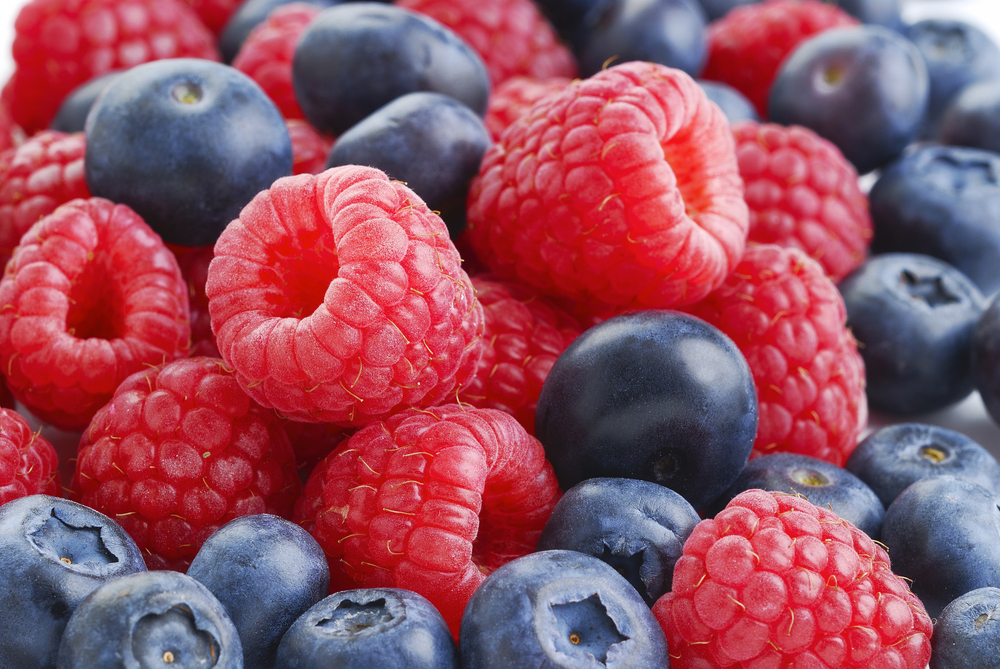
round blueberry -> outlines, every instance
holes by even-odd
[[[944,144],[963,146],[982,149],[994,152],[1000,152],[1000,78],[972,83],[960,90],[942,114],[937,139]]]
[[[70,619],[59,647],[58,669],[130,669],[140,667],[169,667],[173,669],[243,669],[243,659],[239,636],[221,603],[198,581],[182,573],[170,571],[151,571],[126,576],[107,582],[87,596]]]
[[[544,14],[563,37],[572,35],[579,27],[590,12],[600,11],[596,8],[609,4],[614,0],[536,0],[536,3]]]
[[[652,482],[620,478],[594,478],[579,483],[566,492],[554,508],[538,541],[537,550],[573,550],[598,558],[615,568],[637,591],[649,606],[670,590],[674,566],[682,553],[683,544],[700,519],[693,507],[676,492]]]
[[[33,495],[17,499],[0,506],[0,653],[0,666],[49,669],[56,666],[58,645],[71,615],[89,593],[108,581],[146,569],[140,551],[134,542],[117,523],[97,511],[68,500],[42,495]]]
[[[82,84],[68,94],[64,99],[58,111],[50,124],[51,129],[66,133],[84,132],[86,119],[97,98],[108,86],[119,78],[122,72],[116,70],[96,77]]]
[[[328,594],[330,575],[326,557],[316,540],[300,526],[274,515],[260,514],[239,517],[223,525],[205,541],[188,568],[187,574],[207,587],[225,607],[241,639],[245,669],[271,669],[274,665],[277,648],[282,636],[297,618]]]
[[[978,443],[958,432],[940,426],[918,423],[900,423],[881,428],[866,437],[854,450],[844,467],[867,484],[887,508],[900,493],[916,481],[935,476],[950,475],[968,479],[1000,493],[1000,465],[991,453]]]
[[[1000,292],[992,298],[987,308],[982,314],[973,331],[971,364],[973,383],[980,394],[987,411],[995,422],[1000,423]]]
[[[374,669],[458,669],[459,663],[455,642],[443,617],[425,597],[411,591],[392,588],[372,588],[342,591],[329,596],[317,603],[296,620],[283,637],[278,649],[275,669],[318,669],[328,667],[367,667]]]
[[[638,593],[618,572],[601,560],[575,551],[551,550],[533,553],[509,562],[493,572],[473,594],[463,614],[459,637],[462,669],[520,669],[524,667],[605,667],[609,669],[662,669],[668,666],[667,649],[663,631]]]
[[[293,84],[297,98],[307,119],[320,131],[337,136],[384,105],[407,93],[425,91],[441,93],[459,100],[480,116],[484,116],[490,89],[489,78],[482,59],[455,33],[429,17],[400,7],[370,2],[357,2],[338,5],[322,11],[309,25],[299,38],[293,59]]]
[[[341,0],[244,0],[236,8],[224,27],[219,37],[218,46],[224,62],[230,65],[236,57],[247,38],[256,26],[264,22],[270,12],[280,6],[294,2],[302,2],[322,8],[330,7],[341,2]]]
[[[929,86],[926,66],[916,46],[896,32],[875,24],[828,30],[801,43],[783,63],[776,76],[769,95],[770,121],[784,125],[800,125],[810,128],[836,145],[862,175],[894,160],[916,136],[921,127],[927,104]]]
[[[292,174],[291,143],[285,122],[277,108],[254,81],[234,68],[207,60],[186,58],[154,61],[129,69],[104,91],[87,117],[86,134],[85,176],[91,194],[132,207],[166,242],[186,246],[202,246],[214,243],[225,227],[257,193],[270,187],[276,179]]]
[[[892,253],[871,257],[838,285],[847,311],[847,324],[859,344],[859,351],[865,363],[866,391],[870,407],[898,415],[911,415],[933,411],[959,401],[973,391],[970,362],[973,330],[985,307],[985,301],[978,289],[965,275],[943,261],[919,254]]]
[[[680,493],[697,509],[708,504],[729,487],[747,462],[756,434],[758,413],[755,385],[746,360],[732,341],[716,328],[695,317],[672,311],[645,310],[617,316],[585,331],[556,360],[543,385],[536,408],[536,432],[564,490],[590,477],[632,478],[656,482]]]
[[[973,590],[957,598],[947,605],[935,623],[931,639],[932,651],[929,669],[974,669],[996,666],[996,659],[1000,653],[1000,587],[985,587]]]
[[[746,96],[736,89],[724,83],[704,80],[696,81],[710,100],[719,106],[731,124],[746,120],[760,121],[756,109]]]
[[[379,168],[393,178],[405,183],[422,198],[429,208],[440,212],[454,240],[464,231],[466,202],[470,183],[478,173],[483,154],[491,143],[491,136],[482,119],[454,98],[439,93],[415,92],[398,97],[353,126],[337,139],[327,159],[326,168],[355,164]]]
[[[705,12],[709,22],[717,20],[724,16],[735,7],[745,5],[758,3],[762,0],[700,0],[700,4]]]
[[[930,255],[951,264],[977,284],[982,294],[989,295],[1000,288],[1000,155],[991,152],[967,148],[926,145],[915,148],[886,169],[872,187],[869,200],[874,229],[871,251],[875,253],[904,252]]]
[[[841,9],[866,24],[877,24],[901,32],[904,27],[901,15],[902,9],[901,0],[837,0],[835,4]]]

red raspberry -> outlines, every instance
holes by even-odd
[[[294,453],[300,478],[304,482],[319,463],[341,443],[350,436],[351,431],[329,423],[307,423],[285,419],[280,420],[289,438]]]
[[[852,524],[798,496],[752,489],[735,497],[715,518],[701,521],[684,544],[683,554],[674,568],[671,592],[658,599],[652,610],[666,633],[670,654],[670,666],[675,669],[730,667],[756,669],[787,667],[832,668],[924,669],[931,655],[931,620],[918,598],[911,593],[905,581],[891,571],[888,553]]]
[[[287,119],[286,124],[292,144],[293,162],[293,174],[318,174],[325,170],[326,161],[334,142],[333,138],[320,133],[311,126],[307,121],[299,119]]]
[[[859,24],[857,20],[833,4],[816,0],[766,0],[762,2],[738,6],[708,26],[708,55],[702,75],[704,79],[723,82],[739,90],[755,105],[760,116],[767,119],[767,100],[772,83],[782,62],[802,42],[819,33],[832,28]]]
[[[477,254],[497,275],[526,283],[543,294],[571,299],[593,309],[665,308],[698,301],[724,280],[743,254],[748,225],[748,215],[734,150],[734,139],[726,118],[688,74],[653,63],[634,62],[612,67],[540,100],[488,150],[470,189],[467,233]]]
[[[289,440],[277,416],[249,399],[220,359],[199,357],[179,360],[132,375],[119,386],[111,400],[96,415],[81,439],[72,490],[79,501],[117,520],[142,549],[148,568],[185,570],[205,539],[223,524],[239,516],[269,513],[290,519],[293,503],[302,490]]]
[[[542,385],[556,359],[583,329],[573,317],[548,303],[524,286],[484,276],[472,278],[472,282],[484,311],[483,354],[472,381],[459,394],[459,401],[478,407],[502,410],[514,416],[530,434],[534,434],[535,409]]]
[[[468,43],[483,59],[494,87],[516,75],[528,75],[536,78],[561,77],[576,78],[578,70],[574,56],[560,41],[553,27],[541,13],[532,0],[396,0],[394,4],[430,16],[452,30]]]
[[[0,366],[15,397],[41,419],[68,431],[84,428],[125,378],[149,365],[187,356],[190,336],[187,291],[175,259],[156,234],[130,208],[99,198],[70,201],[36,223],[27,233],[8,265],[0,289]]]
[[[286,119],[305,119],[295,95],[292,79],[292,62],[297,41],[308,25],[321,11],[316,5],[299,2],[294,2],[276,8],[270,12],[265,20],[251,31],[233,61],[232,65],[256,81],[276,105]]]
[[[572,81],[566,77],[551,77],[544,79],[521,75],[510,78],[494,88],[490,96],[484,121],[494,141],[499,141],[501,135],[506,128],[527,114],[533,104],[547,95],[564,90]]]
[[[216,36],[220,35],[231,17],[238,7],[242,4],[243,0],[182,0],[192,8],[208,29]]]
[[[58,472],[58,460],[56,452],[52,445],[39,434],[32,431],[26,420],[13,410],[6,408],[0,408],[0,505],[21,497],[36,494],[44,494],[52,496],[61,496]]]
[[[0,98],[0,152],[4,152],[21,144],[25,140],[23,131],[15,122],[11,113],[7,105],[3,103],[2,98]]]
[[[213,36],[190,7],[177,0],[33,0],[22,8],[16,20],[13,53],[16,70],[2,93],[16,120],[30,135],[48,126],[66,95],[79,85],[101,74],[164,58],[191,57],[220,60]]]
[[[212,332],[208,306],[208,300],[205,290],[209,265],[213,257],[213,245],[198,247],[185,247],[169,244],[168,248],[174,253],[187,287],[189,304],[191,339],[190,356],[220,357],[214,333]]]
[[[846,326],[846,310],[839,292],[817,263],[797,249],[786,249],[772,245],[749,246],[743,260],[721,287],[701,302],[685,309],[719,328],[735,342],[748,361],[756,384],[759,406],[758,430],[752,457],[775,451],[789,451],[822,459],[843,467],[867,421],[864,367],[855,340]]]
[[[807,128],[796,126],[791,127],[747,121],[734,125],[739,167],[746,186],[745,196],[750,212],[750,229],[747,242],[768,243],[800,249],[819,262],[833,281],[837,282],[864,262],[873,231],[867,197],[859,188],[857,171],[834,145]]]
[[[296,420],[362,425],[410,406],[430,406],[450,397],[472,377],[481,354],[483,314],[443,221],[411,190],[374,168],[344,165],[316,175],[301,175],[279,179],[271,189],[258,194],[218,238],[206,288],[213,329],[223,356],[245,389],[256,401]]]
[[[85,133],[67,134],[52,130],[45,130],[38,133],[16,149],[0,155],[0,264],[6,264],[25,232],[41,218],[73,199],[90,197],[84,174]]]
[[[296,504],[293,519],[311,532],[325,551],[331,567],[331,590],[365,587],[399,587],[413,590],[427,597],[444,616],[455,635],[467,600],[489,573],[509,561],[533,551],[541,531],[561,493],[541,444],[506,413],[487,409],[466,409],[458,405],[444,405],[425,410],[412,409],[361,429],[319,464],[307,483],[302,497]]]

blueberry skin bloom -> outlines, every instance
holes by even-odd
[[[441,93],[459,100],[480,116],[484,116],[490,89],[489,77],[482,59],[456,34],[431,18],[403,8],[371,2],[354,2],[335,6],[322,11],[309,25],[300,37],[294,54],[292,70],[295,93],[305,116],[320,131],[337,136],[379,108],[406,93],[425,91]]]
[[[929,80],[925,63],[915,45],[894,31],[874,24],[826,31],[804,42],[785,60],[776,76],[769,95],[770,121],[784,125],[802,125],[813,130],[836,145],[862,175],[894,160],[916,136],[924,118],[929,92]]]
[[[943,144],[963,146],[1000,152],[1000,78],[972,83],[961,90],[951,101],[943,113],[940,123],[937,139]]]
[[[664,668],[668,667],[668,653],[663,631],[640,596],[617,571],[601,560],[575,551],[549,550],[530,554],[507,563],[492,573],[472,595],[463,615],[459,636],[459,647],[462,669],[521,669],[525,667],[545,669],[604,666],[608,669],[641,669]]]
[[[929,665],[930,669],[978,669],[997,666],[997,659],[1000,654],[1000,590],[996,587],[984,587],[969,592],[957,598],[945,607],[935,625],[931,639],[932,653]]]
[[[234,68],[203,59],[166,59],[139,65],[125,72],[101,94],[86,120],[85,178],[92,195],[130,206],[168,243],[189,246],[213,245],[223,229],[257,193],[268,188],[276,179],[292,174],[291,143],[283,117],[274,104],[253,80]]]
[[[674,566],[681,555],[684,543],[700,519],[693,507],[676,492],[652,482],[620,478],[594,478],[581,482],[566,492],[554,508],[540,536],[536,550],[573,550],[598,558],[615,568],[640,594],[648,606],[652,606],[658,598],[670,590]]]
[[[681,494],[698,510],[709,503],[730,486],[747,462],[756,434],[758,415],[756,390],[747,362],[733,342],[719,330],[700,319],[675,311],[647,310],[617,316],[587,330],[558,357],[542,387],[536,410],[536,431],[564,491],[586,479],[597,477],[631,478],[656,482]]]
[[[271,514],[256,514],[237,518],[223,525],[206,540],[189,566],[187,574],[207,587],[224,606],[241,639],[245,669],[271,669],[274,665],[277,648],[282,636],[297,618],[328,594],[330,575],[326,557],[316,540],[300,526]]]
[[[58,669],[144,669],[148,667],[168,667],[172,669],[243,669],[243,659],[239,636],[221,603],[198,581],[182,573],[170,571],[149,571],[111,580],[88,595],[71,617],[59,647]]]
[[[882,428],[869,435],[857,446],[845,464],[845,468],[867,484],[887,508],[908,486],[919,480],[936,476],[950,475],[967,479],[1000,493],[1000,464],[986,448],[963,434],[940,426],[917,423],[900,423]]]
[[[103,514],[71,501],[43,495],[33,495],[17,499],[0,506],[0,653],[0,666],[48,669],[56,666],[56,657],[60,639],[71,615],[89,593],[107,581],[146,569],[139,548],[119,525]]]
[[[344,591],[328,596],[306,611],[288,630],[280,642],[275,669],[325,669],[333,667],[367,667],[374,669],[459,669],[458,649],[442,616],[426,598],[407,590],[391,588],[372,588]]]

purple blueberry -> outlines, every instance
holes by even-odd
[[[322,8],[327,8],[339,3],[343,0],[244,0],[239,5],[228,20],[219,37],[218,45],[224,62],[230,65],[236,57],[247,38],[256,26],[264,22],[270,12],[278,7],[295,2],[302,2]]]
[[[971,83],[957,93],[943,113],[937,138],[941,143],[981,149],[1000,153],[1000,78]]]
[[[274,667],[277,648],[282,636],[297,618],[328,594],[330,575],[326,557],[316,540],[298,525],[274,515],[260,514],[239,517],[223,525],[205,541],[188,568],[187,574],[207,587],[225,607],[240,637],[245,669],[270,669]]]
[[[525,667],[605,667],[609,669],[665,669],[668,665],[667,647],[663,631],[639,594],[617,571],[601,560],[575,551],[549,550],[530,554],[507,563],[492,573],[472,595],[462,617],[459,639],[462,669],[521,669]]]
[[[710,100],[718,105],[725,115],[730,124],[746,120],[761,121],[754,106],[745,95],[736,89],[724,83],[704,80],[696,81]]]
[[[0,666],[14,668],[50,669],[56,666],[58,645],[71,615],[89,593],[108,581],[146,569],[140,551],[134,542],[117,523],[101,513],[72,501],[43,495],[33,495],[17,499],[0,506],[0,651]]]
[[[746,464],[755,438],[758,418],[755,384],[746,360],[732,341],[716,328],[691,315],[665,310],[645,310],[613,317],[585,331],[556,360],[543,385],[536,408],[536,435],[543,445],[563,490],[591,477],[632,478],[656,482],[681,494],[697,509],[704,507],[729,487]]]
[[[620,478],[593,478],[582,482],[567,491],[554,508],[539,538],[537,550],[573,550],[601,559],[616,569],[637,591],[649,606],[670,590],[674,566],[682,553],[683,544],[700,519],[693,507],[676,492],[652,482]]]
[[[64,99],[59,109],[50,124],[51,129],[66,133],[84,132],[87,115],[98,97],[108,86],[119,78],[122,72],[115,70],[96,77],[82,84],[69,93]]]
[[[325,669],[333,667],[366,667],[370,669],[458,669],[459,663],[455,642],[443,617],[427,599],[411,591],[391,587],[342,591],[329,596],[314,605],[295,621],[283,637],[279,646],[275,669]]]
[[[182,573],[170,571],[151,571],[121,577],[106,583],[89,594],[72,615],[59,647],[58,669],[126,669],[156,667],[175,669],[243,669],[243,657],[239,637],[223,606],[201,583]]]
[[[985,587],[970,591],[954,600],[946,606],[935,623],[931,639],[932,652],[929,669],[983,669],[997,666],[997,659],[1000,654],[1000,587]]]

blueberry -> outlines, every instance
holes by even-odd
[[[701,5],[706,14],[708,21],[714,21],[720,19],[735,7],[750,4],[756,4],[762,0],[700,0]]]
[[[876,24],[828,30],[801,43],[783,63],[776,76],[769,95],[770,121],[785,125],[800,125],[810,128],[836,145],[862,175],[894,160],[916,136],[921,127],[927,104],[929,86],[926,66],[916,45],[895,32]]]
[[[953,476],[938,476],[917,481],[904,490],[887,509],[883,523],[882,540],[888,548],[894,572],[911,580],[913,593],[919,597],[931,617],[937,617],[948,603],[971,590],[989,586],[1000,587],[1000,552],[996,549],[1000,533],[1000,499],[996,492],[966,479]]]
[[[317,603],[296,620],[282,639],[278,649],[276,669],[324,669],[328,667],[367,667],[374,669],[458,669],[459,663],[456,646],[448,627],[442,616],[427,599],[411,591],[392,588],[371,588],[343,591],[329,596]]]
[[[877,24],[901,32],[904,27],[901,15],[901,0],[837,0],[836,5],[841,9],[866,24]]]
[[[985,587],[973,590],[955,599],[945,607],[934,626],[932,638],[932,653],[929,665],[930,669],[975,669],[996,666],[996,659],[1000,653],[1000,587]]]
[[[103,92],[86,120],[85,176],[91,194],[130,206],[167,242],[184,246],[202,246],[214,243],[223,229],[259,191],[269,188],[276,179],[292,174],[292,147],[283,116],[255,82],[234,68],[203,59],[166,59],[139,65],[125,72]]]
[[[170,571],[151,571],[126,576],[107,582],[88,595],[71,617],[59,647],[58,669],[125,669],[168,666],[172,669],[243,669],[243,659],[239,636],[221,603],[198,581],[182,573]]]
[[[650,607],[661,596],[670,590],[674,566],[682,553],[683,544],[700,519],[693,507],[676,492],[652,482],[622,478],[594,478],[582,482],[569,489],[554,508],[538,541],[537,550],[573,550],[601,559],[622,574]]]
[[[884,506],[875,492],[858,477],[842,468],[820,459],[794,453],[773,453],[751,459],[732,486],[713,504],[713,511],[719,511],[733,498],[745,490],[760,489],[777,492],[801,494],[815,505],[832,510],[839,516],[874,538],[878,538],[885,510]]]
[[[679,69],[694,77],[702,70],[707,52],[705,13],[696,0],[612,0],[588,14],[573,36],[572,41],[582,77],[588,77],[602,70],[612,58],[611,64],[633,61],[648,61]]]
[[[912,415],[936,410],[957,402],[973,391],[970,362],[973,330],[985,307],[985,301],[978,289],[965,275],[943,261],[921,254],[892,253],[871,257],[838,285],[847,311],[847,324],[859,344],[859,351],[865,363],[867,399],[872,408],[899,415]]]
[[[240,637],[245,669],[271,669],[274,665],[277,648],[283,634],[304,612],[328,594],[330,576],[328,564],[322,549],[309,533],[294,523],[268,513],[239,517],[223,525],[205,541],[188,568],[187,574],[206,586],[224,606]]]
[[[564,490],[586,479],[597,477],[631,478],[657,482],[680,493],[697,509],[705,506],[731,485],[747,461],[755,438],[758,417],[756,389],[747,362],[733,342],[719,330],[701,320],[680,312],[649,310],[619,315],[587,330],[558,357],[542,387],[536,410],[536,432]]]
[[[844,467],[867,484],[887,508],[902,491],[918,480],[935,476],[950,475],[968,479],[1000,493],[1000,465],[988,450],[965,435],[950,429],[934,425],[918,423],[900,423],[881,428],[867,436],[854,450]]]
[[[605,667],[609,669],[664,668],[668,666],[667,649],[663,631],[635,589],[609,565],[594,557],[573,551],[551,550],[533,553],[507,563],[492,573],[472,595],[463,615],[459,637],[462,669],[520,669],[524,667]]]
[[[64,99],[58,111],[50,124],[51,129],[66,133],[74,133],[84,131],[87,116],[98,96],[112,83],[118,79],[122,72],[115,70],[96,77],[82,84],[69,93]]]
[[[419,91],[439,92],[459,100],[480,116],[484,116],[490,88],[489,78],[482,59],[455,33],[429,17],[400,7],[369,2],[341,4],[322,11],[309,25],[299,38],[293,59],[293,83],[296,96],[307,119],[320,131],[337,136],[381,107],[404,94]]]
[[[927,145],[915,148],[886,169],[872,187],[869,199],[874,228],[871,250],[875,253],[898,252],[920,253],[936,257],[954,266],[972,280],[986,296],[1000,288],[1000,155],[976,149]]]
[[[942,114],[937,139],[944,144],[963,146],[982,149],[994,152],[1000,152],[1000,78],[971,83],[959,91]]]
[[[17,499],[0,506],[0,650],[0,667],[55,668],[58,645],[70,616],[88,594],[105,582],[135,572],[145,571],[145,565],[138,547],[119,525],[99,512],[71,501],[43,495],[33,495]]]
[[[482,119],[452,97],[438,93],[416,92],[398,97],[353,126],[337,139],[326,161],[326,168],[353,164],[377,167],[393,178],[404,182],[423,199],[429,208],[440,212],[448,227],[452,238],[456,239],[464,229],[466,200],[470,183],[478,173],[482,157],[491,142],[491,136]]]
[[[322,8],[330,7],[341,2],[341,0],[244,0],[239,5],[228,20],[219,37],[218,45],[224,62],[230,65],[236,57],[246,39],[256,26],[264,22],[270,12],[280,6],[294,2],[302,2]]]
[[[736,89],[724,83],[704,80],[696,81],[710,100],[719,106],[731,124],[746,120],[760,121],[756,109],[746,96]]]
[[[587,15],[592,12],[597,11],[602,7],[610,4],[614,0],[536,0],[536,4],[561,35],[565,37],[571,36],[579,27]]]
[[[987,411],[995,422],[1000,423],[1000,293],[994,296],[973,330],[971,367],[974,386],[979,392]]]

